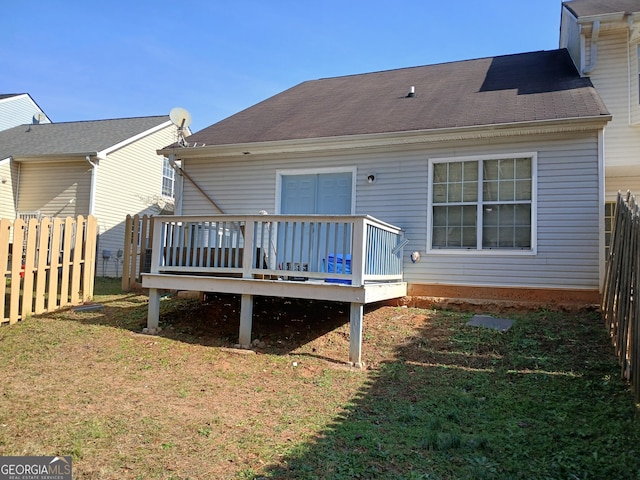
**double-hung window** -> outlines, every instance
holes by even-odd
[[[170,198],[174,198],[175,173],[168,159],[169,158],[164,157],[163,160],[162,188],[162,195]]]
[[[451,159],[431,159],[430,164],[430,187],[429,191],[430,225],[430,251],[444,250],[503,250],[532,252],[534,248],[535,174],[536,154],[518,154],[508,156],[474,157]]]

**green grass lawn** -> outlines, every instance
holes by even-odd
[[[314,303],[315,320],[305,319],[302,309],[277,322],[290,322],[292,329],[281,335],[270,321],[274,311],[254,311],[254,331],[267,345],[254,354],[238,354],[227,348],[234,340],[199,331],[194,325],[219,323],[237,332],[237,313],[232,302],[212,314],[195,301],[170,298],[161,301],[161,336],[140,335],[146,316],[146,296],[119,293],[117,281],[98,279],[95,298],[104,308],[82,314],[71,309],[0,328],[0,362],[3,372],[0,400],[0,455],[73,455],[75,479],[516,479],[609,480],[640,479],[640,424],[637,407],[620,371],[601,320],[595,312],[563,313],[543,310],[509,315],[516,323],[506,332],[466,326],[470,313],[391,307],[369,307],[365,314],[363,356],[369,367],[361,371],[344,366],[348,353],[348,324],[324,330],[316,324],[322,306]],[[284,302],[282,310],[298,307]]]
[[[472,479],[640,479],[640,424],[631,394],[623,383],[598,319],[595,315],[573,316],[546,312],[518,316],[513,330],[505,333],[466,327],[466,318],[457,313],[437,312],[430,319],[451,334],[432,343],[428,330],[418,332],[398,347],[397,358],[382,364],[342,414],[315,441],[297,446],[287,460],[287,465],[274,467],[266,477],[299,479],[327,478]]]

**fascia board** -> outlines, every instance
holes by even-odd
[[[444,129],[359,135],[336,137],[225,145],[209,145],[201,147],[177,147],[158,150],[160,155],[174,155],[176,159],[209,157],[240,156],[255,154],[275,154],[298,153],[322,151],[364,149],[377,148],[389,146],[431,143],[446,141],[506,137],[519,135],[589,131],[600,129],[611,119],[611,115],[602,115],[595,117],[585,117],[556,120],[547,120],[530,122],[487,125],[461,128],[457,127]]]
[[[26,94],[19,94],[1,99],[0,98],[0,103],[2,103],[12,101],[16,99],[24,97],[28,97],[29,95],[25,93]]]
[[[26,94],[33,105],[36,108],[43,114],[49,123],[52,123],[51,119],[48,116],[29,94]]]
[[[168,120],[152,128],[135,135],[116,144],[107,148],[97,152],[97,156],[104,159],[109,154],[134,142],[159,131],[172,125],[172,121]]]
[[[47,163],[58,162],[73,161],[86,160],[87,156],[93,157],[97,156],[97,152],[88,152],[86,153],[77,153],[61,154],[43,155],[21,156],[12,156],[13,160],[17,162],[34,163]]]

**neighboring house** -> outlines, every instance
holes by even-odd
[[[0,218],[61,217],[91,214],[98,218],[99,230],[99,242],[97,276],[119,276],[122,272],[118,252],[124,246],[124,222],[127,214],[146,213],[154,214],[172,212],[174,173],[167,160],[157,154],[156,150],[177,140],[177,128],[167,116],[56,123],[20,125],[0,132]]]
[[[30,96],[29,94],[0,94],[0,131],[24,124],[50,123],[50,120]],[[4,217],[6,212],[10,212],[9,218],[14,218],[14,195],[1,194],[0,197],[0,218]],[[0,158],[0,180],[3,190],[12,177],[12,168],[9,161]]]
[[[29,94],[24,93],[22,94],[0,94],[0,130],[5,130],[9,128],[23,124],[33,124],[52,123],[47,116],[34,101]]]
[[[177,214],[187,215],[280,213],[285,214],[367,214],[402,228],[409,242],[404,253],[404,275],[410,295],[506,299],[541,302],[598,302],[603,260],[603,129],[611,117],[589,79],[580,77],[566,49],[561,49],[307,81],[192,135],[186,147],[174,145],[159,152],[181,163],[185,176]]]
[[[607,217],[611,215],[617,192],[629,190],[636,195],[640,193],[640,0],[576,0],[563,3],[561,21],[560,47],[568,49],[581,75],[589,77],[612,115],[612,120],[606,129],[604,147],[606,186]]]

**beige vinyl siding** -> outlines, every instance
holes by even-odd
[[[529,287],[598,289],[599,279],[599,230],[597,132],[567,135],[527,136],[481,141],[451,142],[383,151],[305,156],[270,156],[248,155],[240,157],[213,159],[184,159],[184,168],[225,212],[231,214],[255,214],[264,209],[272,213],[276,211],[276,171],[282,169],[309,168],[356,167],[356,214],[368,214],[403,228],[410,243],[405,248],[405,277],[410,283]],[[489,254],[425,254],[427,242],[428,159],[480,155],[514,154],[520,152],[537,152],[538,199],[537,208],[537,255]],[[183,213],[203,215],[217,213],[195,188],[185,180]],[[421,263],[412,264],[408,256],[415,249],[422,254]],[[367,183],[366,178],[371,172],[377,177],[374,184]]]
[[[640,81],[640,62],[638,58],[640,55],[640,44],[637,40],[632,43],[628,43],[629,51],[628,50],[629,62],[629,98],[630,120],[631,125],[636,127],[635,131],[640,136]]]
[[[637,45],[629,45],[627,29],[605,30],[601,32],[598,44],[598,59],[596,67],[590,77],[612,116],[612,120],[605,129],[605,161],[607,181],[606,188],[606,198],[615,197],[618,190],[624,190],[640,182],[640,125],[631,123],[639,120],[640,110],[638,103]],[[589,40],[587,39],[587,49],[589,49]]]
[[[606,186],[605,190],[606,192],[606,196],[605,200],[609,202],[615,202],[619,191],[623,193],[629,191],[640,200],[640,176],[623,176],[619,177],[607,176],[605,182]]]
[[[10,128],[23,124],[29,124],[33,123],[33,116],[41,111],[34,103],[29,96],[25,94],[0,100],[0,130],[4,130]],[[48,119],[44,118],[41,123],[50,123]]]
[[[89,200],[91,176],[91,166],[83,159],[77,161],[73,160],[64,162],[37,162],[31,161],[21,162],[20,169],[20,185],[18,203],[18,212],[28,212],[39,211],[43,215],[58,217],[85,215],[89,214]]]
[[[127,214],[159,214],[164,208],[173,211],[173,200],[165,198],[161,195],[163,157],[156,154],[157,150],[175,142],[175,127],[172,125],[146,136],[107,155],[106,159],[100,159],[98,167],[94,213],[98,220],[99,230],[99,245],[97,271],[97,276],[115,276],[121,274],[121,264],[117,258],[117,251],[124,248],[124,223]],[[109,250],[112,255],[110,261],[102,262],[102,250]]]
[[[629,99],[630,117],[631,124],[636,127],[635,131],[638,136],[640,136],[640,58],[640,43],[636,42],[628,44],[629,48],[628,56],[629,60],[629,85],[630,95]]]
[[[16,176],[17,178],[17,168],[14,163],[7,159],[0,161],[0,219],[4,219],[4,218],[12,220],[16,217],[15,206],[15,196],[17,185]]]

